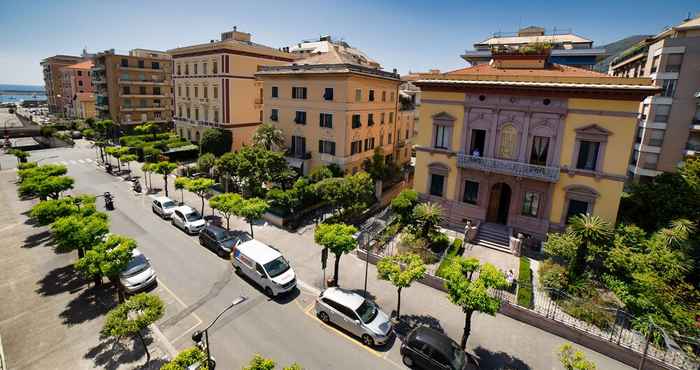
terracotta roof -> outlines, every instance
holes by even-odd
[[[370,61],[356,54],[340,51],[336,47],[332,47],[326,52],[310,56],[310,57],[299,60],[293,63],[298,65],[311,64],[317,65],[320,64],[353,64],[368,67],[375,67],[377,62]]]
[[[552,77],[609,77],[609,75],[589,70],[568,66],[558,64],[554,64],[544,69],[524,69],[508,68],[510,69],[497,68],[489,64],[481,64],[444,73],[448,75],[480,75],[503,76],[523,76]]]
[[[87,60],[82,62],[71,65],[70,65],[63,68],[72,69],[88,69],[92,68],[94,64],[93,63],[91,60]]]

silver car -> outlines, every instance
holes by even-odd
[[[361,338],[363,343],[368,346],[380,345],[386,343],[391,336],[392,326],[388,315],[381,311],[375,303],[352,291],[332,287],[323,291],[316,300],[315,306],[316,316],[325,323],[332,323]]]
[[[125,269],[120,274],[119,278],[121,284],[126,292],[131,294],[142,290],[156,283],[156,274],[150,263],[149,259],[141,252],[137,249],[134,249],[132,253],[132,258]]]
[[[165,219],[170,219],[174,211],[178,206],[174,201],[169,198],[165,197],[155,197],[152,203],[152,211],[156,214]]]
[[[188,206],[182,206],[175,208],[171,215],[171,223],[175,226],[183,230],[189,234],[198,234],[204,227],[207,224],[198,211]]]

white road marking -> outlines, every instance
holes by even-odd
[[[93,160],[88,158],[84,160],[87,162],[93,162]]]
[[[85,161],[81,159],[79,159],[78,162],[81,163],[85,163]]]
[[[76,164],[78,163],[74,160],[70,160],[70,163],[72,164]]]
[[[300,280],[297,280],[297,285],[303,289],[311,292],[317,295],[321,294],[321,290],[311,285]]]

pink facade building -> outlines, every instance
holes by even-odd
[[[83,118],[80,111],[85,111],[78,106],[81,104],[79,96],[86,96],[86,93],[93,93],[93,88],[91,78],[91,69],[93,66],[93,62],[88,60],[62,68],[62,87],[63,93],[61,97],[63,105],[64,113],[66,117]]]

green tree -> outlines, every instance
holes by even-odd
[[[13,149],[15,148],[11,149],[10,149],[8,153],[16,157],[18,164],[25,163],[29,157],[31,155],[27,152],[19,149]]]
[[[169,195],[168,190],[168,176],[177,168],[177,164],[165,161],[162,161],[155,164],[153,168],[153,172],[163,175],[165,194],[166,198]]]
[[[111,139],[113,133],[114,125],[113,121],[109,119],[101,120],[94,123],[92,128],[99,132],[101,138]]]
[[[147,356],[146,363],[150,363],[150,354],[142,332],[150,325],[158,320],[164,315],[165,309],[165,305],[157,295],[151,294],[141,293],[132,297],[112,310],[108,313],[101,334],[108,337],[113,337],[119,339],[124,337],[136,335],[140,339]]]
[[[39,166],[36,165],[36,162],[31,162],[35,164],[28,167],[22,168],[18,170],[18,176],[20,184],[26,180],[33,177],[42,177],[59,176],[67,174],[67,169],[65,165],[55,164],[50,164]]]
[[[184,189],[186,189],[189,179],[185,177],[177,177],[174,182],[174,186],[176,190],[180,190],[181,194],[181,204],[184,204]]]
[[[208,128],[203,133],[199,143],[200,147],[200,153],[211,153],[218,157],[222,156],[225,153],[230,152],[232,143],[231,132],[221,129]]]
[[[274,370],[276,366],[275,360],[265,358],[257,353],[247,366],[243,367],[242,370]],[[295,363],[287,367],[284,367],[283,370],[304,370],[297,364]]]
[[[244,218],[248,222],[250,226],[251,236],[254,237],[253,224],[256,220],[261,219],[263,215],[269,208],[269,204],[265,200],[258,198],[250,198],[248,199],[242,199],[235,211],[237,215]]]
[[[216,166],[219,173],[224,179],[224,191],[229,193],[229,183],[232,178],[237,175],[237,172],[239,160],[239,156],[234,152],[228,152],[219,157],[216,162]]]
[[[374,181],[377,181],[385,179],[388,170],[387,165],[385,162],[384,152],[382,147],[375,147],[372,157],[364,160],[363,165],[364,170],[369,174]]]
[[[327,202],[340,217],[345,217],[354,213],[364,211],[370,203],[374,201],[374,185],[370,177],[367,173],[361,172],[354,175],[341,178],[327,178],[315,184],[313,189],[320,195],[323,200]]]
[[[205,198],[209,193],[211,188],[214,184],[214,180],[205,178],[197,178],[189,181],[186,185],[187,190],[197,195],[201,200],[201,214],[204,215],[204,210]]]
[[[151,134],[153,138],[154,142],[157,138],[157,134],[159,131],[159,127],[155,124],[151,122],[146,122],[142,124],[135,127],[134,130],[137,134],[144,135],[146,135]]]
[[[191,365],[199,364],[198,370],[209,370],[207,364],[207,353],[196,347],[191,347],[182,351],[172,360],[160,368],[160,370],[188,370]]]
[[[574,349],[570,343],[566,343],[559,347],[558,357],[561,363],[565,370],[595,370],[597,369],[596,365],[592,362],[586,359],[585,355],[580,351]]]
[[[32,207],[30,213],[30,217],[35,220],[41,225],[48,225],[60,218],[76,214],[83,216],[88,216],[96,212],[95,203],[95,197],[90,195],[79,195],[81,196],[67,197],[41,202]]]
[[[144,174],[144,182],[148,189],[152,189],[152,183],[150,180],[150,173],[153,172],[154,167],[155,163],[144,163],[141,169]]]
[[[230,216],[237,214],[245,201],[239,194],[231,193],[222,193],[224,194],[219,194],[209,199],[209,204],[211,208],[217,210],[226,220],[226,226],[227,230],[230,230]]]
[[[570,224],[570,233],[581,241],[569,266],[569,279],[572,281],[579,277],[586,267],[589,251],[598,247],[603,246],[609,242],[613,234],[613,231],[609,223],[597,216],[587,215],[578,215],[573,217],[569,220]]]
[[[391,210],[398,215],[400,223],[405,226],[412,223],[412,217],[414,209],[418,203],[418,194],[415,190],[411,189],[405,189],[395,198],[391,202]]]
[[[118,235],[109,235],[105,240],[86,251],[84,256],[79,259],[75,264],[76,270],[81,271],[86,277],[94,279],[97,284],[100,285],[103,277],[108,278],[117,291],[118,297],[120,302],[124,301],[125,297],[124,290],[119,278],[120,273],[125,270],[132,258],[133,251],[136,247],[136,242],[130,238]]]
[[[335,255],[334,272],[334,281],[337,286],[339,283],[339,264],[341,256],[350,252],[357,247],[357,241],[354,236],[358,229],[353,226],[340,223],[338,224],[321,224],[316,228],[314,238],[316,243],[327,249]]]
[[[412,253],[403,254],[383,257],[377,264],[378,275],[379,279],[386,280],[392,283],[397,289],[397,295],[398,299],[396,313],[396,319],[400,318],[401,294],[403,288],[408,288],[415,281],[423,278],[426,273],[426,267],[420,256]]]
[[[308,178],[312,183],[316,183],[325,179],[335,177],[330,169],[326,166],[321,166],[315,168],[309,173]]]
[[[285,143],[284,137],[284,133],[277,127],[271,123],[267,122],[260,125],[256,130],[252,138],[255,145],[259,145],[263,147],[268,150],[272,150],[274,146],[279,149],[283,148]]]
[[[216,157],[211,153],[204,153],[198,158],[197,163],[197,168],[198,172],[205,173],[208,175],[211,175],[211,171],[214,167],[216,163]]]
[[[134,154],[126,154],[122,156],[121,155],[121,160],[125,163],[126,163],[128,170],[128,174],[130,180],[132,176],[132,173],[130,167],[130,163],[137,160],[138,156]]]
[[[157,148],[153,146],[147,146],[143,148],[144,161],[152,163],[159,161],[160,158],[163,151],[162,149]]]
[[[100,212],[96,212],[87,216],[76,214],[56,219],[52,224],[50,228],[59,251],[67,251],[78,250],[79,258],[84,256],[86,250],[88,250],[99,244],[109,231],[108,226],[107,215]]]
[[[20,185],[18,189],[21,196],[37,196],[42,200],[49,198],[54,199],[58,199],[61,193],[65,191],[73,188],[74,181],[71,177],[65,176],[51,176],[43,177],[37,176],[39,177],[32,177],[26,180]]]
[[[491,296],[488,291],[490,288],[499,289],[505,288],[507,283],[503,274],[494,266],[488,263],[480,264],[477,259],[458,256],[453,258],[453,263],[447,268],[445,285],[450,301],[461,308],[465,315],[465,323],[461,343],[461,348],[466,350],[466,343],[471,331],[471,320],[474,312],[481,312],[494,316],[500,307],[500,300]],[[478,277],[473,280],[474,273],[478,273]]]
[[[443,213],[442,207],[436,203],[426,202],[428,203],[422,203],[414,207],[412,216],[414,221],[413,227],[415,235],[420,238],[429,239],[438,232],[439,226],[443,219],[442,213]]]

